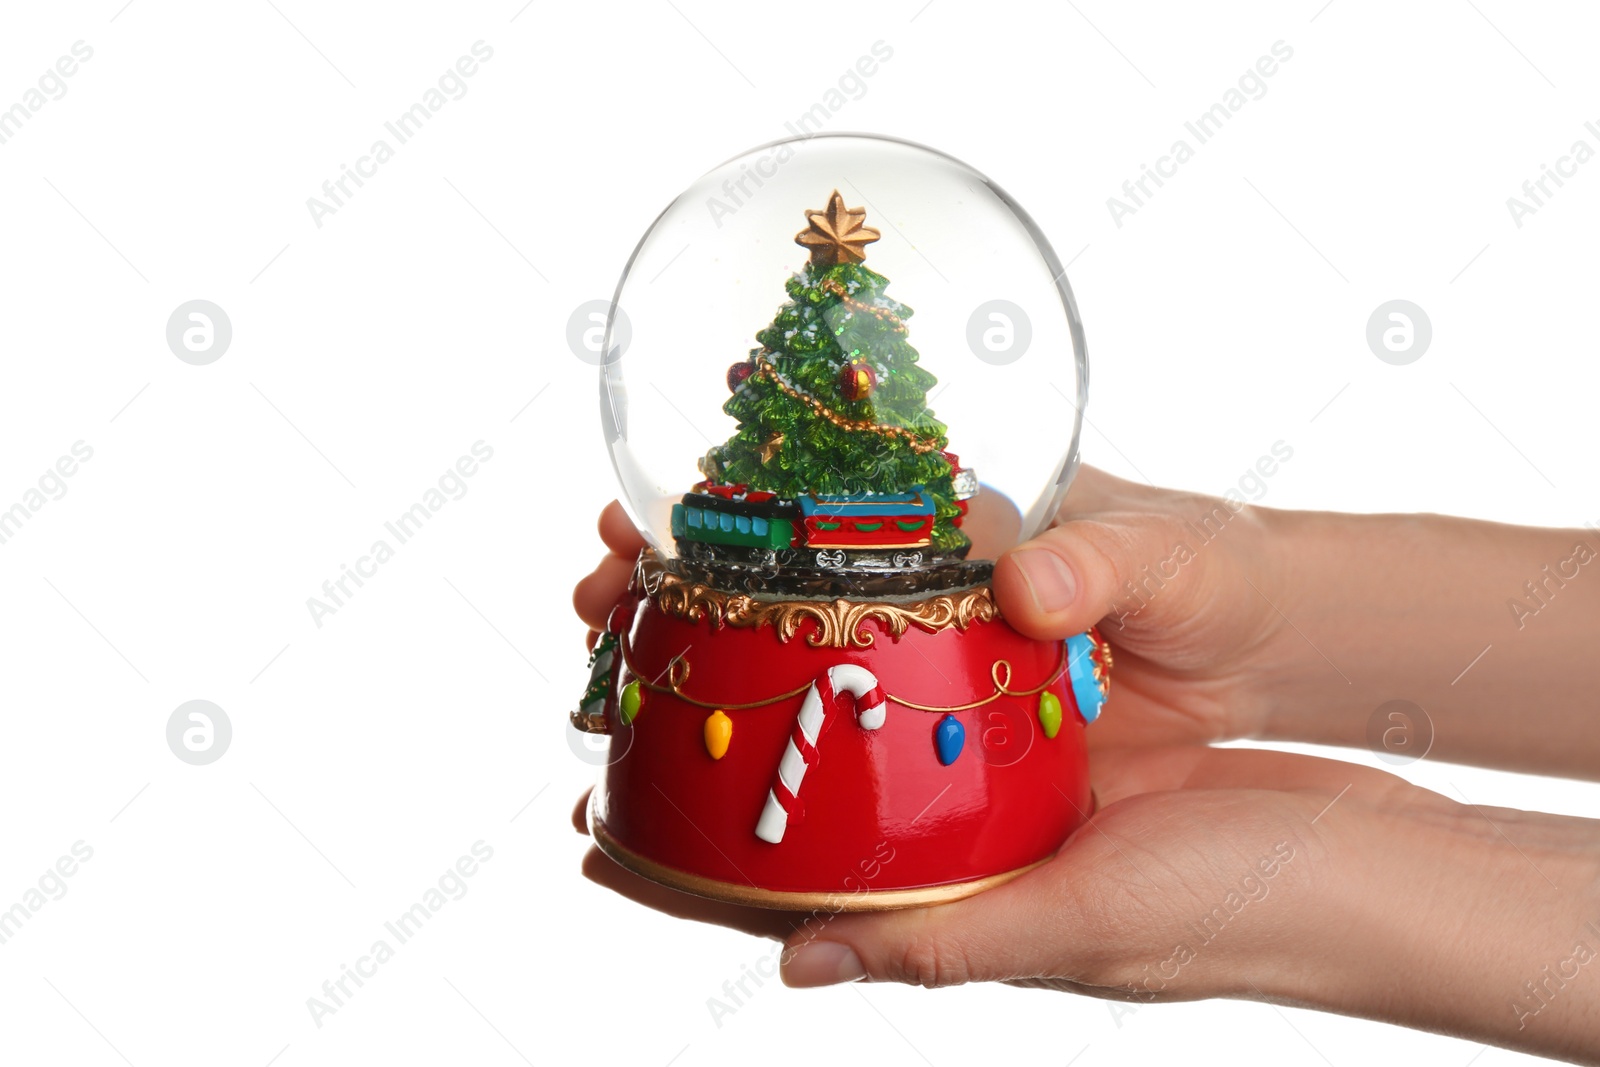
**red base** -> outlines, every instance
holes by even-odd
[[[608,710],[612,758],[594,795],[592,816],[614,858],[647,877],[704,895],[765,906],[792,907],[805,894],[890,894],[859,906],[901,906],[957,896],[986,887],[1049,857],[1092,811],[1084,732],[1068,683],[1064,645],[1027,639],[999,619],[929,632],[912,625],[897,641],[874,619],[861,624],[876,639],[871,648],[810,646],[816,624],[808,618],[787,642],[770,625],[720,628],[667,615],[646,598],[637,607],[619,686],[640,676],[660,686],[679,676],[678,692],[647,690],[632,725]],[[802,807],[775,845],[754,833],[808,684],[840,662],[872,670],[889,699],[885,724],[873,731],[859,726],[849,695],[842,695],[797,793]],[[938,759],[934,733],[945,712],[918,710],[905,702],[943,709],[978,703],[996,692],[996,672],[1010,694],[952,713],[965,729],[965,746],[948,767]],[[713,759],[705,743],[704,720],[722,708],[734,725],[725,756]],[[1055,738],[1047,738],[1039,718],[1040,686],[1060,700],[1062,724]],[[667,668],[679,656],[690,666],[686,677]],[[794,694],[756,707],[736,708],[787,693]]]

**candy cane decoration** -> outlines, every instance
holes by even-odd
[[[854,698],[858,723],[863,729],[874,730],[882,726],[886,718],[886,699],[875,676],[865,668],[850,664],[839,664],[830,668],[812,684],[803,701],[755,831],[759,838],[774,844],[782,841],[789,819],[798,805],[797,795],[808,767],[817,760],[817,740],[835,712],[839,691],[847,692]]]

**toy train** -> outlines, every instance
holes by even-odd
[[[690,558],[728,558],[767,564],[802,562],[808,555],[818,568],[865,567],[918,567],[930,556],[936,507],[932,496],[918,487],[911,492],[840,495],[811,495],[787,500],[743,485],[700,483],[672,507],[671,528],[681,553]],[[967,499],[976,492],[976,478],[969,469],[959,469],[956,478],[958,499],[964,514]]]

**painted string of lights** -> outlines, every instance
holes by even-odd
[[[719,760],[728,752],[734,725],[728,713],[764,707],[806,694],[809,701],[818,686],[815,681],[755,701],[725,703],[703,700],[683,692],[692,667],[684,654],[676,655],[656,677],[665,676],[666,682],[652,680],[634,661],[630,645],[624,635],[616,635],[616,648],[634,679],[622,688],[617,705],[624,724],[631,725],[643,709],[645,691],[667,694],[691,706],[711,712],[703,725],[705,747],[713,759]],[[1004,697],[1019,698],[1038,697],[1037,715],[1047,740],[1055,738],[1063,722],[1061,698],[1047,690],[1071,669],[1071,651],[1068,643],[1062,643],[1058,663],[1039,684],[1023,689],[1012,689],[1012,667],[1008,660],[996,660],[991,666],[992,693],[976,700],[954,705],[931,705],[873,689],[882,701],[916,711],[941,716],[934,734],[935,752],[941,763],[948,766],[958,758],[964,746],[965,728],[954,715],[990,704]],[[1092,649],[1097,654],[1092,673],[1093,681],[1103,687],[1110,650],[1098,642]]]
[[[744,703],[725,703],[700,700],[681,691],[688,679],[691,665],[684,654],[674,657],[663,672],[667,677],[666,684],[650,680],[635,664],[630,646],[625,637],[618,640],[624,663],[635,677],[635,682],[644,689],[671,695],[692,706],[704,709],[731,711],[749,710],[781,702],[799,696],[809,688],[809,682],[791,690],[758,700]],[[1055,683],[1068,670],[1068,655],[1066,643],[1062,643],[1060,657],[1055,667],[1040,684],[1025,690],[1009,689],[1012,668],[1008,660],[997,660],[991,667],[991,679],[996,687],[988,696],[963,704],[940,706],[920,703],[892,694],[885,694],[890,702],[925,713],[944,714],[975,709],[1005,697],[1027,697],[1037,695]]]

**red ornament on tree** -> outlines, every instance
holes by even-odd
[[[868,398],[877,384],[877,375],[871,366],[865,363],[849,363],[841,368],[839,383],[840,391],[845,400],[854,402]]]
[[[747,361],[731,364],[726,375],[726,382],[730,392],[737,392],[740,387],[750,375],[754,369],[754,361]]]

